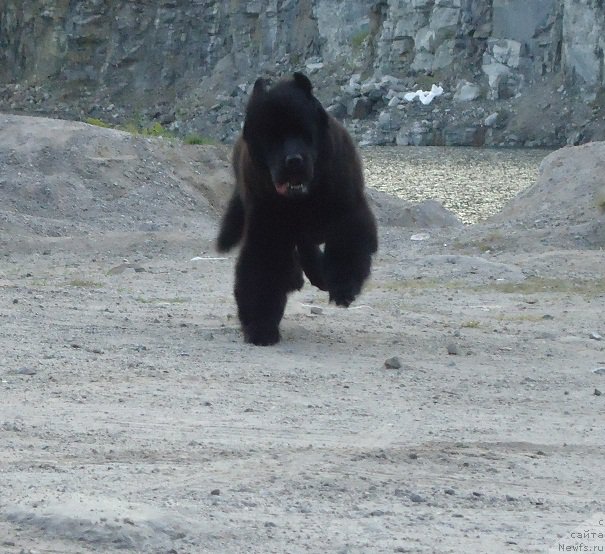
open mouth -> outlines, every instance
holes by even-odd
[[[276,192],[280,195],[284,196],[297,195],[302,195],[308,193],[308,185],[304,183],[300,182],[285,182],[275,184]]]

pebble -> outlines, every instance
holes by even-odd
[[[385,368],[390,369],[398,369],[402,366],[400,358],[396,356],[386,359],[384,363]]]
[[[23,367],[13,371],[12,373],[18,375],[34,375],[38,372],[36,370],[30,367]]]
[[[412,502],[417,503],[422,503],[426,502],[426,499],[422,496],[418,494],[414,493],[411,493],[409,497]]]
[[[123,263],[108,270],[107,275],[117,275],[122,274],[125,270],[129,269],[133,269],[137,273],[144,272],[147,270],[141,266],[137,264],[129,263]]]
[[[266,521],[264,524],[265,527],[268,528],[274,528],[278,526],[272,521]]]
[[[593,368],[592,372],[598,375],[602,375],[605,376],[605,367],[599,367],[594,369]]]
[[[597,390],[595,387],[593,395],[594,394],[596,396],[601,396],[602,394],[602,393],[598,388]]]
[[[312,306],[310,309],[310,313],[315,315],[319,315],[323,314],[323,309],[320,307]]]
[[[218,496],[222,493],[220,493],[220,489],[214,489],[209,493],[214,496]]]
[[[380,517],[384,516],[386,512],[385,512],[381,510],[375,510],[371,512],[370,511],[369,516],[374,517]]]
[[[593,332],[589,334],[590,339],[592,339],[598,341],[600,341],[604,338],[599,333]]]
[[[456,494],[454,489],[450,488],[444,490],[445,494],[450,495],[454,495]]]
[[[454,342],[450,342],[447,346],[447,353],[450,355],[458,355],[460,352],[458,344]]]

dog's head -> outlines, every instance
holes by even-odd
[[[267,169],[271,177],[273,189],[279,195],[286,198],[303,198],[312,191],[317,160],[323,145],[328,123],[328,116],[318,100],[313,96],[311,83],[307,77],[301,73],[294,73],[293,78],[281,82],[269,89],[263,79],[258,79],[255,83],[247,108],[243,132],[243,137],[254,162]]]

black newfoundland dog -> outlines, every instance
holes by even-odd
[[[313,94],[311,82],[302,73],[294,73],[293,77],[268,89],[264,80],[257,79],[247,107],[243,132],[233,148],[233,164],[237,185],[222,220],[216,248],[223,253],[243,241],[236,267],[235,290],[239,318],[246,341],[258,345],[270,345],[280,341],[279,324],[283,315],[288,293],[303,287],[303,270],[312,285],[329,292],[330,301],[347,308],[360,292],[370,273],[372,256],[377,251],[377,236],[375,220],[366,201],[361,162],[351,138],[342,125],[327,113]]]

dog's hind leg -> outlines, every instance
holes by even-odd
[[[225,252],[229,250],[239,243],[243,235],[245,222],[245,211],[243,201],[236,187],[233,195],[230,200],[222,220],[220,229],[216,244],[216,247],[219,252]]]

